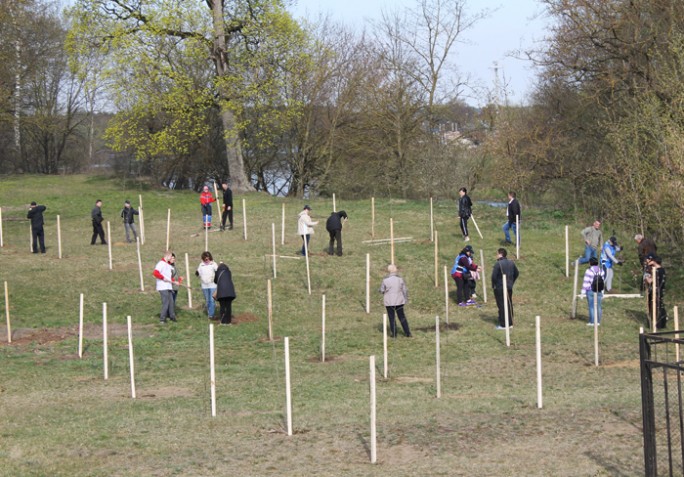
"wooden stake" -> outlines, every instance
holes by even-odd
[[[439,316],[437,315],[435,319],[435,338],[436,353],[435,357],[436,361],[436,371],[435,380],[436,394],[436,398],[441,398],[441,364],[440,341],[440,325]]]
[[[430,197],[430,239],[431,241],[435,241],[434,218],[433,211],[433,199],[434,198]]]
[[[58,258],[61,259],[62,257],[62,251],[61,232],[61,228],[60,215],[56,215],[57,225],[57,229],[58,249]]]
[[[306,238],[306,236],[303,236],[305,255],[306,268],[307,278],[308,294],[311,295],[311,283],[310,270],[309,255],[308,244]]]
[[[537,406],[539,410],[543,407],[542,396],[542,371],[541,348],[540,318],[540,316],[536,316],[535,321],[535,329],[536,359],[537,383]]]
[[[373,196],[371,199],[371,238],[374,238],[375,234],[374,235],[375,223],[375,199]]]
[[[509,302],[507,286],[507,279],[506,274],[503,274],[503,288],[504,306],[505,324],[506,342],[506,346],[510,348],[510,327],[509,322],[510,324],[509,313]]]
[[[132,399],[136,399],[135,371],[134,366],[133,338],[132,331],[132,325],[131,316],[129,315],[127,318],[129,358],[130,379],[131,385],[131,395]]]
[[[486,277],[485,268],[484,254],[483,249],[480,249],[481,265],[481,280],[483,292],[483,297],[484,303],[487,303],[487,281]]]
[[[0,207],[0,247],[4,247],[3,236],[3,226],[2,211],[2,207]]]
[[[144,292],[144,280],[143,276],[142,263],[140,247],[140,236],[136,237],[136,247],[138,263],[139,272],[140,290]],[[189,282],[188,285],[189,287]]]
[[[210,355],[210,385],[211,407],[211,413],[212,417],[216,417],[216,387],[215,364],[215,356],[214,333],[214,324],[210,322],[209,327],[209,343],[210,347],[209,351]]]
[[[325,330],[326,308],[326,296],[324,293],[322,296],[322,322],[321,345],[321,362],[325,362]]]
[[[191,274],[189,264],[189,260],[188,253],[185,253],[186,276],[187,284],[188,302],[188,306],[191,310],[193,307],[192,303],[191,284]]]
[[[394,231],[393,218],[390,218],[390,234],[391,254],[391,264],[395,264],[394,242]]]
[[[333,212],[337,212],[336,205],[336,197],[334,192],[332,195]]]
[[[282,205],[281,224],[281,245],[285,245],[285,204],[283,201]]]
[[[439,248],[438,231],[433,231],[434,247],[434,278],[435,288],[439,287],[438,279],[439,255]]]
[[[370,400],[370,453],[371,463],[375,464],[377,461],[377,448],[376,425],[376,395],[375,362],[375,356],[370,356],[369,363]]]
[[[82,358],[83,352],[83,338],[84,316],[84,296],[81,292],[79,302],[79,325],[78,348],[78,354],[79,358]]]
[[[678,330],[679,332],[679,323],[678,310],[678,306],[674,306],[674,327],[677,332],[675,334],[675,340],[679,340],[680,336]],[[680,347],[678,341],[675,345],[675,350],[676,362],[679,363],[680,359]]]
[[[143,206],[142,195],[139,194],[139,215],[140,235],[139,233],[140,239],[140,244],[144,246],[145,240],[145,236],[144,215]]]
[[[208,227],[205,226],[204,228],[205,236],[205,251],[207,251],[209,250],[208,243]]]
[[[172,209],[168,208],[167,213],[167,217],[166,238],[166,246],[165,250],[169,250],[170,248],[170,238],[171,218],[171,210]]]
[[[9,302],[8,285],[7,281],[4,281],[4,285],[5,307],[6,320],[7,328],[7,342],[10,343],[12,342],[11,337],[11,328],[10,311]]]
[[[33,224],[29,223],[29,251],[32,252],[33,252],[33,242],[32,225]]]
[[[520,216],[516,214],[516,259],[519,259],[520,243]]]
[[[218,190],[216,182],[214,180],[213,184],[214,192],[216,200],[217,211],[218,211],[219,222],[220,224],[221,212],[221,208]]]
[[[289,348],[289,337],[285,337],[284,340],[285,376],[286,384],[286,412],[287,434],[288,436],[292,436],[292,414],[291,391],[290,369]]]
[[[272,257],[273,273],[273,279],[277,278],[277,272],[276,253],[276,249],[275,228],[275,223],[272,223],[272,253],[273,259]]]
[[[472,213],[470,218],[471,218],[480,238],[483,239],[483,236],[477,223]]]
[[[108,336],[107,313],[107,303],[103,301],[102,306],[102,313],[103,341],[103,360],[104,380],[108,380],[109,375],[108,360]]]
[[[370,315],[370,254],[367,253],[366,256],[366,313]]]
[[[593,328],[594,334],[594,340],[595,362],[595,366],[599,367],[599,352],[598,329],[599,324],[598,307],[598,293],[593,291],[594,295],[594,324]]]
[[[444,282],[445,304],[445,321],[448,327],[449,321],[449,289],[448,274],[447,267],[446,264],[443,268],[444,274]]]
[[[107,244],[108,248],[109,264],[109,269],[111,270],[113,269],[112,262],[112,251],[110,223],[111,222],[107,221]]]
[[[383,314],[383,375],[384,379],[388,379],[388,343],[387,324],[388,318],[387,314]]]
[[[575,260],[575,264],[574,279],[573,286],[572,309],[571,316],[573,319],[576,317],[577,301],[578,281],[579,271],[579,260]]]
[[[570,261],[569,244],[569,227],[567,224],[565,227],[565,243],[566,265],[566,278],[569,278]]]
[[[270,278],[267,282],[267,305],[268,327],[268,337],[269,341],[273,341],[272,320],[273,311],[272,300],[272,284]]]
[[[243,221],[243,237],[246,242],[247,239],[247,216],[246,205],[246,201],[243,197],[242,201]]]
[[[656,325],[657,321],[657,286],[656,267],[654,265],[652,268],[652,329],[652,333],[657,331]]]

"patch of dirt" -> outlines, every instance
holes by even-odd
[[[411,383],[433,383],[434,379],[430,378],[410,376],[402,376],[392,379],[396,382],[401,383],[413,384]]]
[[[162,399],[179,397],[183,397],[187,398],[195,396],[195,392],[187,388],[172,386],[165,386],[167,387],[151,388],[145,387],[144,391],[135,397],[143,399]]]
[[[621,368],[640,369],[640,362],[637,358],[633,360],[629,360],[610,362],[602,363],[601,366],[608,368]]]
[[[340,361],[344,361],[344,356],[338,356],[330,355],[326,354],[325,358],[325,362],[321,362],[320,356],[315,356],[308,359],[307,360],[308,362],[315,363],[321,363],[323,364],[331,362]]]
[[[457,323],[451,323],[447,324],[442,322],[440,325],[440,332],[443,332],[451,330],[455,331],[459,330],[461,326]],[[428,327],[415,328],[416,331],[420,331],[428,333],[435,333],[435,326],[426,326]]]
[[[251,322],[255,322],[259,321],[259,317],[251,313],[246,312],[236,315],[234,315],[231,321],[235,324],[246,323]]]
[[[8,343],[4,340],[0,342],[0,346],[5,345],[14,345],[19,346],[34,343],[39,345],[43,345],[62,341],[74,337],[78,336],[78,327],[59,327],[57,328],[44,328],[40,329],[24,328],[20,328],[12,330],[12,343]],[[91,324],[84,324],[83,334],[84,340],[89,340],[102,339],[102,329],[101,325]],[[115,338],[127,336],[127,325],[119,324],[108,324],[108,338]],[[148,336],[152,334],[147,334],[154,331],[154,325],[139,325],[133,327],[134,335],[140,335],[141,331]],[[7,336],[7,331],[6,326],[0,326],[0,336]]]

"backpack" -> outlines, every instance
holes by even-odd
[[[601,273],[599,272],[595,272],[591,283],[590,290],[593,292],[600,293],[604,291],[604,286],[605,286],[603,277]]]

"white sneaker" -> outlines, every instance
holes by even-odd
[[[465,242],[469,242],[470,241],[469,236],[466,236],[464,239]]]

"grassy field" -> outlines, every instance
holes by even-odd
[[[233,307],[238,326],[216,327],[218,416],[211,418],[208,321],[200,308],[203,300],[193,273],[193,310],[188,307],[187,293],[180,289],[178,324],[157,325],[160,300],[151,274],[165,247],[167,209],[172,209],[171,247],[179,258],[179,270],[185,275],[185,252],[194,272],[204,247],[198,193],[160,190],[137,183],[96,177],[12,177],[0,179],[4,246],[0,251],[0,281],[8,282],[13,344],[6,344],[6,327],[0,327],[0,476],[200,476],[231,475],[409,476],[631,476],[643,474],[638,348],[638,333],[646,318],[644,299],[606,299],[600,335],[601,367],[594,367],[593,332],[586,324],[586,301],[579,300],[577,319],[570,319],[572,280],[565,277],[564,226],[569,223],[573,258],[583,252],[578,230],[584,225],[557,212],[524,208],[523,237],[514,302],[516,317],[510,349],[505,346],[505,333],[495,330],[496,308],[490,288],[487,303],[479,308],[456,308],[454,285],[450,283],[449,329],[441,331],[442,398],[435,399],[435,315],[445,316],[442,265],[450,265],[463,245],[451,201],[435,201],[434,210],[440,245],[439,287],[435,286],[428,202],[376,199],[375,238],[389,238],[389,218],[394,217],[395,236],[413,239],[396,245],[396,262],[409,287],[408,319],[415,338],[391,340],[389,350],[389,380],[382,379],[382,298],[377,290],[390,258],[390,246],[363,244],[371,238],[370,200],[349,202],[338,197],[337,210],[345,209],[351,218],[344,230],[344,257],[327,256],[324,222],[332,210],[331,200],[310,200],[318,227],[311,243],[312,295],[308,294],[304,259],[279,258],[273,288],[275,341],[267,340],[266,283],[271,276],[271,224],[276,223],[278,255],[294,257],[302,242],[296,235],[296,216],[305,202],[258,194],[236,195],[235,231],[210,232],[209,247],[215,258],[230,264],[238,295]],[[504,209],[476,204],[474,211],[485,240],[472,233],[477,260],[483,248],[487,276],[503,235]],[[145,290],[140,291],[135,245],[126,244],[119,213],[127,197],[137,207],[139,193],[144,201],[146,242],[142,248]],[[29,229],[26,213],[30,200],[45,204],[47,255],[29,254]],[[369,355],[377,355],[378,464],[369,463]],[[103,200],[104,219],[111,221],[113,270],[109,270],[107,246],[90,246],[90,210],[98,197]],[[623,293],[636,291],[636,259],[630,232],[619,235],[627,263],[616,271],[614,287]],[[290,337],[294,436],[285,433],[283,337]],[[536,409],[534,316],[541,315],[544,370],[544,408]],[[137,399],[130,396],[126,315],[133,319]],[[103,380],[102,302],[108,303],[110,380]],[[85,294],[85,345],[83,359],[77,357],[78,294]],[[326,295],[327,362],[319,362],[322,293]],[[371,314],[365,314],[365,254],[371,254]],[[679,276],[670,272],[668,306],[677,305]],[[58,260],[55,221],[60,214],[64,257]],[[280,244],[281,203],[287,205],[285,245]],[[248,240],[243,240],[243,197],[247,204]]]

